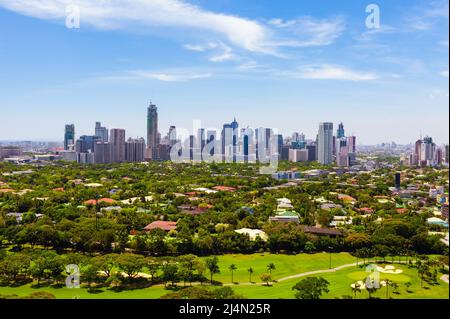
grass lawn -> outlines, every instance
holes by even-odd
[[[70,289],[65,287],[59,288],[48,287],[36,288],[31,287],[31,284],[27,284],[19,287],[0,287],[0,294],[5,295],[10,295],[15,294],[21,296],[27,296],[34,292],[41,291],[49,292],[55,295],[57,299],[77,299],[75,298],[84,299],[157,299],[170,291],[165,289],[163,286],[158,286],[142,289],[131,290],[118,292],[105,288],[101,289],[103,291],[96,293],[90,293],[86,288],[74,289],[76,288]]]
[[[413,268],[408,268],[407,266],[395,264],[395,267],[403,270],[402,274],[380,274],[380,280],[389,279],[399,284],[398,294],[392,293],[392,287],[389,287],[389,297],[395,299],[449,299],[449,285],[439,279],[439,284],[432,286],[424,282],[424,288],[421,287],[420,279],[417,274],[417,269]],[[363,281],[367,274],[364,268],[354,267],[350,267],[338,271],[334,273],[327,273],[315,275],[314,276],[326,278],[330,284],[329,288],[330,292],[321,297],[325,299],[332,299],[346,295],[353,295],[350,285],[359,280]],[[307,277],[299,278],[276,283],[271,287],[254,285],[250,286],[238,285],[234,286],[234,290],[238,293],[247,298],[276,299],[285,299],[294,298],[295,292],[291,289],[297,282]],[[386,299],[386,287],[383,287],[372,296]],[[364,299],[369,297],[367,290],[363,290],[355,295],[357,299]],[[405,283],[411,281],[411,286],[408,293]]]
[[[289,255],[273,254],[266,253],[262,254],[243,255],[239,254],[219,256],[219,265],[222,273],[214,275],[214,280],[227,284],[231,284],[231,274],[228,268],[232,263],[238,267],[234,274],[234,282],[239,283],[249,283],[248,268],[252,267],[254,271],[251,281],[260,282],[259,275],[267,272],[268,263],[274,263],[276,268],[272,273],[275,280],[284,277],[314,270],[325,270],[329,268],[329,253]],[[76,289],[47,287],[33,288],[30,283],[19,287],[0,287],[0,294],[5,295],[15,294],[21,296],[25,296],[38,291],[47,291],[62,299],[80,298],[85,299],[155,299],[169,292],[161,285],[140,289],[117,292],[103,287],[99,293],[90,293],[84,288]],[[388,278],[399,284],[399,294],[390,293],[391,298],[449,298],[449,286],[439,279],[439,285],[431,286],[425,283],[424,288],[420,287],[420,280],[417,275],[417,270],[406,266],[395,264],[396,267],[403,270],[403,274],[393,275],[381,275],[381,280]],[[334,298],[352,294],[350,284],[363,279],[367,276],[364,268],[354,266],[334,272],[315,275],[323,277],[330,282],[330,292],[322,297],[326,298]],[[294,298],[294,293],[291,289],[294,284],[305,277],[275,283],[272,287],[257,285],[234,284],[233,289],[246,298],[276,299],[281,298]],[[331,258],[333,268],[341,265],[355,263],[356,259],[347,253],[334,253]],[[357,294],[356,298],[368,298],[368,292],[364,290]],[[383,288],[373,296],[385,298],[385,288]],[[407,292],[404,283],[410,281],[411,283],[410,292]],[[208,270],[204,275],[209,276]]]
[[[279,278],[314,270],[329,269],[330,253],[324,253],[289,255],[264,253],[265,254],[253,254],[249,255],[235,254],[231,254],[219,256],[219,264],[221,273],[214,275],[213,280],[225,283],[231,283],[231,273],[227,268],[232,264],[236,265],[237,269],[234,273],[234,282],[242,283],[249,282],[249,274],[247,270],[252,267],[254,271],[252,278],[252,282],[261,282],[259,275],[264,273],[268,273],[267,266],[270,263],[275,263],[276,269],[272,271],[273,280]],[[356,259],[348,253],[334,253],[331,258],[332,268],[346,264],[355,263]],[[205,274],[208,279],[209,274],[207,270]]]

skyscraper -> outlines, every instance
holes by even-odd
[[[342,122],[338,125],[337,133],[336,137],[337,139],[345,137],[345,135],[344,126]]]
[[[206,136],[206,144],[210,146],[208,146],[209,155],[213,156],[217,153],[216,146],[217,148],[217,143],[216,136],[217,134],[215,130],[208,130]]]
[[[98,141],[100,141],[100,137],[96,136],[87,135],[83,135],[76,141],[75,148],[76,152],[83,153],[85,153],[94,152],[94,144]]]
[[[436,146],[433,142],[432,138],[427,136],[422,141],[421,150],[420,161],[422,166],[425,165],[430,165],[434,158],[434,154],[435,152]]]
[[[324,165],[332,164],[333,158],[332,154],[333,152],[333,123],[324,122],[319,124],[318,140],[318,162]]]
[[[236,154],[238,138],[238,127],[239,127],[238,123],[235,118],[230,124],[223,124],[222,137],[221,135],[222,141],[222,152],[223,160],[227,162],[236,162]]]
[[[128,162],[141,162],[144,160],[145,150],[145,140],[142,138],[135,139],[129,138],[125,143],[125,161]]]
[[[95,143],[94,148],[94,161],[96,164],[101,163],[110,163],[112,162],[111,155],[112,155],[111,148],[111,144],[108,142],[99,141]]]
[[[177,136],[176,127],[174,126],[170,126],[168,136],[169,141],[169,145],[172,146],[176,144],[177,142]]]
[[[201,155],[203,149],[206,143],[205,130],[204,128],[199,128],[197,132],[196,143],[195,152],[197,155],[199,160],[200,159],[202,158]]]
[[[155,105],[150,102],[150,105],[148,106],[147,113],[147,155],[148,159],[157,159],[157,149],[156,149],[158,142],[158,113],[156,105]]]
[[[95,127],[95,136],[99,137],[100,141],[104,142],[108,142],[108,129],[105,127],[101,126],[101,122],[96,122]]]
[[[347,137],[347,142],[349,153],[356,153],[356,136],[351,136]]]
[[[125,160],[125,130],[123,129],[111,129],[110,132],[110,142],[111,146],[112,162],[119,163],[124,162]]]
[[[74,145],[75,143],[75,128],[74,124],[67,124],[69,125],[65,125],[64,144],[64,150],[69,150],[69,146]]]
[[[347,139],[344,137],[337,139],[336,150],[337,148],[336,157],[336,162],[338,166],[350,166],[349,151],[349,149],[347,143]]]

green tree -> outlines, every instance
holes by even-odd
[[[252,283],[252,275],[254,272],[254,270],[251,266],[250,269],[249,267],[247,271],[249,274],[249,282]]]
[[[325,279],[321,277],[309,277],[302,280],[293,286],[292,289],[296,291],[295,297],[298,299],[320,299],[323,292],[328,293],[329,291],[328,287],[330,283]]]
[[[269,263],[267,266],[267,271],[268,271],[270,275],[272,275],[272,271],[277,269],[276,268],[276,267],[274,263]]]
[[[155,277],[157,274],[161,266],[157,261],[153,259],[149,259],[147,262],[147,269],[151,277],[151,281],[153,282]]]
[[[99,271],[104,272],[102,273],[106,275],[106,278],[109,278],[116,263],[116,260],[118,256],[117,254],[108,254],[106,255],[102,255],[94,257],[90,260],[90,263],[96,267]]]
[[[221,272],[218,264],[218,260],[217,256],[214,256],[214,257],[206,259],[206,266],[210,273],[210,278],[211,286],[213,283],[213,275]]]
[[[22,253],[15,253],[10,255],[9,255],[3,259],[0,263],[0,274],[7,278],[9,280],[15,281],[20,274],[25,274],[29,271],[30,263],[31,259],[29,255]]]
[[[237,266],[235,264],[231,264],[228,268],[230,270],[231,274],[231,282],[234,283],[234,271],[238,270],[237,269]]]
[[[179,272],[178,266],[174,263],[168,263],[164,265],[163,265],[162,269],[163,273],[162,274],[162,278],[166,284],[166,287],[168,282],[171,282],[171,286],[175,286],[175,284],[178,280],[179,276],[178,270]]]
[[[271,281],[272,281],[272,277],[271,274],[267,273],[264,273],[260,275],[260,277],[261,281],[266,283],[267,286],[269,286]]]
[[[117,257],[116,262],[116,263],[120,270],[127,274],[128,278],[131,279],[135,278],[145,265],[146,264],[144,256],[127,253],[126,254],[122,254]]]

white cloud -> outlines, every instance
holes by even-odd
[[[21,14],[42,19],[66,21],[66,6],[71,5],[77,5],[80,10],[81,26],[88,25],[103,29],[114,29],[125,28],[130,25],[135,26],[143,26],[174,27],[191,28],[217,34],[237,46],[252,52],[273,53],[273,49],[266,44],[269,40],[267,28],[255,21],[241,17],[207,11],[181,0],[141,0],[137,1],[114,0],[106,2],[102,0],[0,0],[0,6]]]
[[[137,79],[153,79],[165,82],[185,82],[190,80],[194,80],[208,78],[212,76],[210,73],[199,74],[185,73],[164,73],[154,72],[139,70],[131,71],[130,70],[129,74]]]
[[[286,40],[279,41],[275,44],[281,46],[302,47],[323,46],[332,44],[339,38],[345,29],[344,19],[341,17],[336,17],[332,19],[316,19],[306,16],[292,20],[272,19],[268,21],[268,24],[289,34],[289,38]]]
[[[415,7],[415,14],[411,15],[406,18],[406,21],[411,29],[420,31],[424,31],[432,29],[439,21],[444,20],[448,21],[449,17],[449,5],[448,0],[438,0],[429,2],[426,6],[420,7]]]
[[[185,49],[193,51],[202,52],[212,49],[217,48],[218,46],[218,44],[214,42],[210,42],[206,44],[185,44],[184,47]]]
[[[212,62],[223,62],[233,60],[237,60],[240,58],[234,54],[232,48],[228,46],[221,42],[218,42],[216,47],[220,47],[221,51],[221,52],[211,57],[210,60]]]
[[[344,68],[339,66],[330,65],[324,64],[326,65],[308,65],[300,67],[297,72],[294,72],[293,76],[300,78],[306,79],[329,80],[337,80],[360,81],[367,81],[374,80],[378,78],[378,76],[372,73],[362,72]]]
[[[332,44],[343,33],[345,26],[342,18],[316,20],[310,17],[306,17],[285,21],[278,19],[273,19],[265,23],[239,16],[213,12],[187,2],[189,0],[138,0],[132,1],[118,0],[0,0],[0,7],[25,15],[41,19],[65,22],[66,18],[66,8],[70,5],[79,6],[81,27],[89,26],[101,29],[147,28],[151,27],[170,28],[183,28],[183,35],[189,36],[189,30],[197,37],[202,34],[214,42],[221,41],[235,48],[252,52],[268,54],[280,57],[284,57],[282,53],[278,52],[281,47],[298,47],[321,46]],[[189,50],[200,52],[212,49],[209,45],[187,44],[183,46]],[[213,61],[224,61],[236,58],[229,53],[225,52],[209,59]]]
[[[449,70],[447,69],[448,70],[444,70],[440,72],[440,75],[443,77],[449,78]]]
[[[264,65],[258,63],[255,61],[252,60],[245,62],[241,64],[236,68],[239,70],[252,70],[264,68]]]

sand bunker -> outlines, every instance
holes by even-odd
[[[357,284],[361,290],[366,289],[366,286],[364,282],[363,281],[359,281],[350,285],[353,288],[355,288]],[[380,281],[380,286],[381,286],[385,287],[386,286],[386,282],[384,281]]]
[[[390,265],[388,265],[384,267],[384,268],[380,266],[377,266],[376,270],[382,273],[393,274],[399,274],[403,272],[404,271],[400,269],[396,269],[394,266]]]

